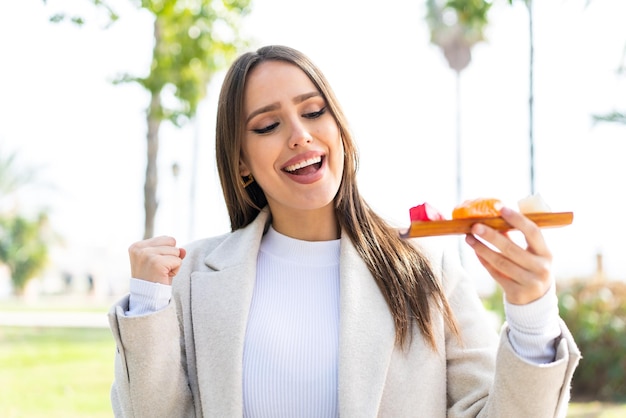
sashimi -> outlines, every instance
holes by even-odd
[[[503,206],[502,200],[495,198],[478,198],[471,200],[467,200],[455,207],[452,213],[452,219],[477,218],[499,216],[500,210]]]

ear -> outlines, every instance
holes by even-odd
[[[240,176],[245,177],[249,176],[251,173],[251,172],[244,161],[242,160],[244,159],[240,159],[239,162],[239,172]]]

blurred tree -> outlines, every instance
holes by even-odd
[[[456,160],[457,204],[462,200],[462,175],[460,125],[460,73],[471,63],[471,50],[473,46],[484,39],[484,30],[488,22],[487,14],[492,4],[485,0],[426,0],[427,10],[426,21],[430,30],[430,41],[441,48],[450,68],[456,72],[457,107]]]
[[[147,110],[147,160],[144,193],[145,225],[144,238],[153,237],[155,218],[158,206],[157,195],[157,159],[159,147],[159,133],[162,121],[168,121],[179,127],[195,117],[199,104],[205,97],[208,84],[216,73],[226,67],[237,52],[246,45],[246,41],[239,35],[240,18],[249,12],[251,0],[129,0],[138,7],[150,13],[154,18],[153,30],[154,40],[151,65],[146,76],[125,74],[117,79],[116,83],[135,82],[149,92],[150,100]],[[113,23],[119,17],[105,0],[86,0],[105,10]],[[69,16],[61,13],[50,17],[53,22],[68,20],[80,25],[85,22],[81,16]],[[168,99],[166,104],[164,100],[166,94]]]
[[[0,261],[8,266],[14,291],[18,295],[23,294],[26,284],[46,267],[48,260],[48,219],[46,213],[42,213],[33,221],[19,215],[0,215]]]
[[[596,401],[625,402],[626,396],[626,283],[619,280],[590,280],[586,278],[573,281],[558,289],[559,299],[559,309],[561,316],[569,328],[579,348],[583,354],[583,358],[574,374],[572,389],[572,396],[581,399],[592,399]]]
[[[427,13],[426,18],[430,31],[432,43],[440,47],[450,67],[458,74],[468,66],[471,61],[471,50],[473,46],[484,39],[484,30],[488,22],[487,15],[492,3],[485,0],[427,0]]]
[[[461,203],[463,195],[462,188],[462,162],[460,100],[460,73],[471,63],[471,50],[473,46],[484,39],[484,30],[488,22],[487,14],[492,4],[485,0],[426,0],[427,10],[426,21],[430,30],[430,41],[441,49],[448,63],[449,67],[455,71],[456,77],[456,202]],[[464,247],[459,239],[459,252],[462,262]]]
[[[18,295],[22,293],[28,281],[41,271],[45,267],[48,260],[49,231],[47,215],[43,211],[32,221],[19,214],[15,208],[4,208],[2,204],[4,199],[33,182],[35,178],[33,170],[17,167],[17,153],[11,153],[5,156],[0,151],[0,263],[5,264],[9,269],[14,290]]]
[[[457,97],[459,93],[459,76],[461,71],[467,67],[471,61],[471,50],[474,45],[484,39],[484,31],[488,23],[488,15],[492,2],[485,0],[427,0],[427,15],[426,19],[431,32],[431,42],[441,48],[450,66],[457,74]],[[529,92],[528,102],[529,106],[529,160],[530,194],[535,194],[535,160],[534,127],[534,42],[533,15],[533,0],[522,0],[527,8],[529,19]],[[457,102],[457,201],[461,200],[462,189],[461,176],[460,134],[458,130],[460,116]],[[512,5],[515,0],[506,0]]]

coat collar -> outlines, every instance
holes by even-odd
[[[375,281],[345,232],[341,240],[340,267],[340,324],[339,347],[339,403],[340,417],[376,417],[384,386],[389,363],[395,342],[395,333],[394,324],[388,306]]]
[[[242,359],[247,320],[255,282],[257,257],[261,239],[269,220],[269,214],[267,208],[258,215],[256,220],[247,227],[234,232],[204,259],[210,272],[193,272],[191,278],[191,307],[197,370],[203,410],[211,410],[211,416],[242,416]],[[341,243],[340,275],[339,396],[340,416],[376,417],[384,385],[387,368],[394,346],[394,326],[387,305],[374,280],[346,234],[342,234]]]

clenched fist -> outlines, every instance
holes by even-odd
[[[172,279],[177,273],[186,254],[185,249],[176,247],[176,241],[173,237],[165,236],[161,236],[140,241],[133,244],[129,247],[129,253],[131,269],[131,275],[133,278],[146,280],[152,282],[171,285]]]

